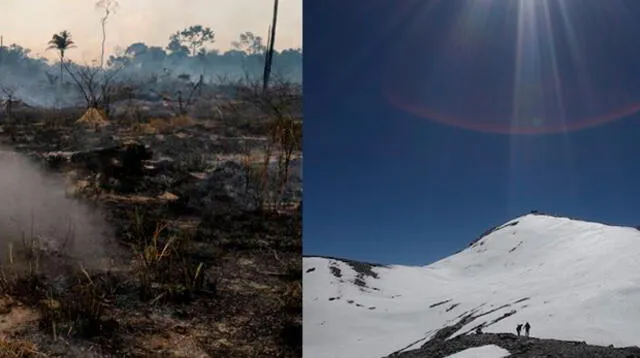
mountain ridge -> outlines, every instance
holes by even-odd
[[[476,238],[470,241],[468,245],[453,253],[456,254],[475,244],[476,243],[492,233],[505,228],[516,225],[519,219],[529,216],[539,216],[552,218],[565,219],[613,227],[634,229],[640,231],[640,226],[632,226],[618,225],[604,222],[580,219],[580,218],[557,214],[553,214],[536,210],[531,210],[530,212],[505,222],[501,224],[495,225],[486,230]],[[392,263],[380,263],[376,262],[352,259],[347,257],[343,257],[330,255],[312,254],[303,254],[302,258],[322,258],[338,260],[346,262],[352,262],[381,267],[393,265],[397,265]]]
[[[385,358],[444,358],[467,349],[493,345],[503,348],[510,352],[509,357],[533,357],[576,358],[635,358],[640,357],[640,346],[620,347],[590,345],[583,341],[567,341],[552,339],[546,339],[519,337],[512,333],[500,333],[496,334],[486,333],[459,336],[450,340],[433,340],[418,349],[399,353],[393,353]]]
[[[640,319],[629,299],[640,299],[640,274],[633,271],[635,263],[640,261],[640,232],[636,228],[616,226],[536,213],[530,213],[497,226],[461,251],[429,265],[421,266],[386,265],[360,262],[348,259],[307,255],[303,259],[304,273],[303,300],[305,357],[381,357],[418,349],[439,339],[449,340],[468,335],[480,327],[490,335],[514,331],[516,321],[531,320],[534,334],[540,332],[540,338],[587,342],[591,345],[635,346],[640,343],[633,335],[633,318]]]

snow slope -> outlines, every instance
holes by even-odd
[[[502,348],[495,345],[487,345],[480,347],[467,349],[463,351],[448,356],[445,358],[502,358],[507,357],[511,354],[508,351]]]
[[[353,265],[341,260],[313,257],[303,258],[303,348],[305,358],[363,357],[382,357],[394,352],[417,348],[435,335],[443,327],[460,324],[448,337],[469,332],[482,323],[484,332],[514,332],[518,323],[530,322],[532,337],[585,341],[590,344],[623,346],[640,345],[640,337],[636,332],[640,324],[640,230],[539,215],[527,215],[507,223],[459,253],[425,267]],[[477,318],[465,323],[461,318],[470,314]]]

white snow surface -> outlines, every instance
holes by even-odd
[[[509,356],[510,352],[498,346],[494,345],[487,345],[485,346],[470,348],[462,351],[445,357],[446,358],[504,358]]]
[[[507,223],[463,251],[428,266],[377,266],[372,269],[379,277],[364,276],[365,287],[354,284],[357,273],[345,261],[307,256],[303,261],[303,353],[305,358],[335,358],[348,357],[377,358],[399,351],[418,348],[440,329],[458,322],[464,314],[486,314],[467,324],[454,335],[466,333],[485,322],[484,333],[514,332],[518,323],[530,322],[532,337],[585,341],[590,344],[622,346],[640,345],[640,336],[636,333],[640,324],[640,231],[627,227],[618,227],[541,215],[526,215]],[[333,274],[331,267],[341,270],[340,279]],[[510,312],[514,314],[495,322],[491,322]]]

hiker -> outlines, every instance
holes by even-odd
[[[522,324],[518,324],[516,328],[517,334],[517,336],[520,336],[521,334],[522,326],[523,326]]]
[[[476,334],[482,334],[482,327],[480,326],[476,328]]]
[[[529,322],[526,322],[526,323],[524,327],[525,331],[525,336],[528,337],[529,337],[530,333],[530,326]]]

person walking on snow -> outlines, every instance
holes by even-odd
[[[519,337],[521,334],[522,326],[523,326],[522,324],[518,324],[516,328],[517,334]]]
[[[524,327],[525,331],[525,336],[528,337],[529,337],[530,333],[530,326],[529,322],[526,322],[526,323]]]

